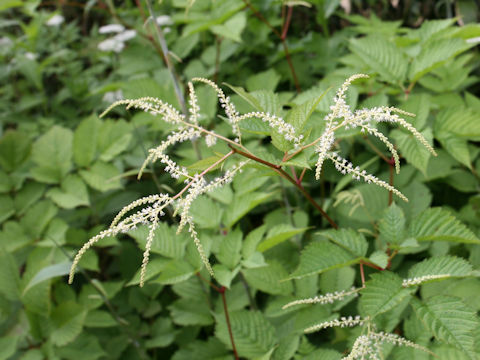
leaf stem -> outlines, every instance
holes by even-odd
[[[297,187],[304,196],[321,214],[330,224],[333,228],[338,229],[338,225],[334,222],[316,201],[312,198],[310,194],[287,173],[282,169],[280,165],[277,165],[264,160],[257,157],[252,154],[246,153],[234,147],[229,144],[229,147],[236,153],[240,155],[248,158],[271,168],[281,176]]]
[[[223,285],[219,290],[219,291],[221,295],[225,314],[226,322],[229,334],[233,352],[234,352],[234,356],[236,360],[239,360],[239,357],[236,348],[235,344],[232,330],[229,315],[227,303],[225,293],[226,288]]]

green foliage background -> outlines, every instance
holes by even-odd
[[[372,185],[356,182],[326,164],[320,183],[308,170],[302,184],[342,229],[335,232],[296,190],[264,166],[250,167],[229,186],[195,202],[191,211],[225,293],[238,355],[250,359],[340,359],[360,333],[357,328],[335,328],[304,336],[303,329],[321,322],[356,314],[373,318],[379,330],[396,333],[434,351],[440,359],[477,359],[480,352],[480,329],[477,314],[480,309],[480,232],[479,157],[480,117],[478,40],[480,28],[473,15],[479,11],[474,1],[442,2],[429,6],[418,0],[394,9],[388,1],[352,1],[350,15],[335,1],[288,2],[252,0],[255,10],[272,25],[274,32],[242,1],[172,0],[153,5],[157,15],[170,15],[165,36],[181,83],[199,75],[221,83],[241,111],[260,110],[279,115],[312,137],[321,134],[323,117],[332,103],[333,89],[318,103],[314,101],[329,88],[336,89],[350,74],[365,73],[372,77],[353,86],[348,93],[349,104],[356,108],[392,105],[418,115],[408,119],[435,147],[439,155],[435,159],[408,132],[382,125],[378,128],[392,139],[402,157],[402,172],[394,177],[394,185],[411,200],[390,205],[388,192]],[[126,99],[153,95],[178,107],[171,79],[147,20],[148,14],[144,2],[89,1],[82,3],[7,0],[0,4],[0,306],[0,359],[231,359],[233,355],[221,296],[200,279],[208,277],[189,235],[175,235],[175,224],[166,220],[156,232],[146,287],[139,288],[139,269],[146,236],[144,227],[124,236],[103,240],[80,261],[81,272],[72,286],[65,284],[73,254],[92,236],[105,228],[122,207],[142,196],[179,188],[159,167],[151,168],[140,182],[135,178],[148,150],[172,129],[149,114],[117,110],[104,119],[97,117],[109,104],[115,91]],[[387,156],[383,144],[354,130],[340,134],[339,152],[388,183],[391,167],[378,155]],[[242,129],[256,154],[279,165],[287,145],[260,122],[251,121]],[[387,271],[365,268],[367,283],[359,298],[348,298],[337,303],[280,309],[289,301],[361,286],[359,264],[367,261]],[[213,163],[226,148],[222,143],[210,149],[199,143],[203,159],[198,161],[190,143],[175,148],[175,159],[194,173]],[[230,131],[210,89],[197,87],[202,118],[208,126],[228,135]],[[99,33],[99,26],[117,22],[138,31],[121,52],[101,51],[97,46],[112,35]],[[426,359],[430,356],[406,347],[384,347],[385,355],[392,359]],[[403,289],[402,278],[445,273],[447,268],[451,278]],[[294,8],[285,41],[301,91],[297,91],[280,34],[290,6]],[[308,154],[291,159],[290,165],[297,171],[314,167],[316,159]],[[63,14],[64,24],[47,25],[54,14]]]

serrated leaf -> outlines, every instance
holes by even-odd
[[[94,159],[96,153],[98,132],[101,122],[97,116],[93,115],[82,120],[74,132],[73,145],[73,153],[76,164],[81,167],[88,167]]]
[[[87,187],[83,180],[77,175],[70,175],[63,180],[61,184],[61,188],[54,188],[47,192],[47,197],[49,197],[59,206],[66,209],[72,209],[79,206],[85,205],[89,205],[89,200]]]
[[[186,243],[187,245],[187,237],[183,235],[177,235],[174,229],[167,224],[162,222],[156,228],[151,246],[151,252],[156,253],[169,258],[180,259],[184,258]],[[127,233],[136,240],[140,247],[141,247],[144,251],[149,230],[147,226],[139,226],[134,230]]]
[[[235,278],[238,273],[240,269],[240,266],[238,266],[232,270],[230,269],[226,266],[222,264],[215,264],[213,267],[214,274],[216,279],[219,284],[227,288],[230,288],[232,280]]]
[[[426,328],[430,330],[437,339],[452,345],[461,350],[473,360],[477,359],[474,349],[474,340],[473,331],[478,325],[478,321],[475,313],[465,305],[457,298],[440,295],[432,297],[422,302],[416,299],[412,300],[412,305],[418,318],[422,321]]]
[[[223,214],[223,210],[218,203],[207,197],[203,196],[204,197],[198,197],[192,204],[190,210],[190,214],[193,218],[195,223],[199,228],[203,228],[212,229],[219,228],[221,220]]]
[[[435,122],[435,134],[440,133],[444,133],[453,134],[463,139],[470,140],[480,140],[480,128],[479,113],[469,108],[461,107],[448,107],[438,113]]]
[[[365,256],[368,248],[368,244],[364,236],[360,233],[352,229],[340,229],[338,230],[328,230],[320,232],[318,234],[327,238],[334,243],[339,246],[346,250],[353,256],[357,257],[361,257]]]
[[[214,323],[214,320],[209,308],[207,302],[202,299],[179,299],[171,304],[168,308],[169,308],[172,318],[173,322],[176,324],[186,326],[197,325],[206,326]]]
[[[298,234],[305,232],[309,228],[295,228],[288,224],[278,224],[270,229],[265,238],[262,242],[257,245],[257,251],[264,252],[269,249],[285,241]]]
[[[101,161],[97,161],[92,167],[87,170],[82,170],[79,172],[81,176],[85,181],[88,185],[94,189],[104,192],[116,189],[121,188],[121,184],[118,178],[119,171],[113,164],[107,163]]]
[[[421,277],[431,275],[449,275],[449,277],[462,277],[469,276],[472,271],[472,265],[465,260],[454,256],[447,255],[443,256],[430,258],[418,263],[411,267],[408,273],[409,278]]]
[[[266,71],[258,73],[249,77],[246,81],[246,86],[248,91],[253,92],[251,91],[264,90],[275,91],[276,88],[281,78],[281,77],[272,67]]]
[[[28,157],[30,153],[31,149],[31,142],[26,134],[19,132],[20,131],[9,130],[4,133],[0,140],[0,166],[7,172],[11,172],[17,169]]]
[[[13,255],[5,251],[0,246],[0,293],[7,299],[12,301],[17,300],[19,296],[20,280],[18,266]]]
[[[394,203],[392,203],[385,211],[383,216],[379,223],[379,229],[382,240],[386,243],[392,245],[398,246],[404,240],[405,224],[405,219],[404,214],[401,208]]]
[[[31,170],[34,178],[40,182],[53,183],[59,183],[71,169],[72,164],[71,160],[72,156],[72,152],[73,134],[71,130],[58,126],[53,126],[48,132],[43,135],[33,144],[32,157],[37,166]]]
[[[383,269],[385,269],[387,267],[389,258],[387,254],[383,251],[378,250],[378,251],[373,252],[369,257],[369,260],[374,264],[378,266]]]
[[[223,218],[226,226],[231,227],[239,220],[250,211],[258,205],[264,202],[273,195],[272,193],[254,192],[252,193],[244,194],[240,196],[235,195],[231,205],[226,210]]]
[[[402,83],[406,76],[408,62],[407,58],[395,44],[383,37],[377,36],[371,36],[359,39],[350,39],[350,50],[357,55],[370,67],[373,72],[377,72],[386,81],[396,84]]]
[[[359,302],[359,308],[361,313],[365,316],[373,317],[386,312],[396,306],[411,294],[412,290],[408,289],[402,287],[402,279],[395,274],[388,271],[384,271],[370,275],[372,279],[365,283],[365,287],[361,292],[361,296]]]
[[[227,38],[237,42],[242,42],[241,36],[240,36],[245,27],[246,23],[246,14],[243,12],[239,12],[234,16],[226,21],[224,24],[218,25],[214,25],[209,28],[213,33],[219,36]]]
[[[321,273],[328,270],[357,263],[362,259],[360,257],[356,257],[350,252],[339,246],[326,241],[317,241],[310,244],[301,252],[300,259],[300,263],[296,270],[287,279],[299,279],[304,277]]]
[[[405,157],[407,161],[425,174],[427,167],[429,159],[431,155],[427,148],[418,141],[412,134],[396,129],[391,132],[391,136],[396,142],[400,154]],[[421,132],[430,144],[433,136],[430,128],[427,128]]]
[[[181,260],[172,260],[163,268],[161,273],[159,277],[154,281],[164,285],[169,285],[177,283],[186,280],[192,276],[193,276],[196,270],[191,264],[185,261]]]
[[[270,351],[276,344],[275,328],[264,318],[263,314],[257,311],[250,311],[243,310],[230,313],[230,320],[232,333],[239,356],[248,358],[259,357]],[[224,316],[218,316],[215,331],[215,336],[221,340],[228,348],[231,348],[231,343],[227,326]]]
[[[444,131],[442,131],[438,133],[437,132],[436,137],[440,142],[445,150],[455,159],[469,168],[471,168],[471,162],[470,153],[468,147],[467,141],[455,135]]]
[[[109,312],[102,310],[92,310],[94,311],[89,311],[86,317],[84,326],[88,327],[99,328],[104,328],[118,326],[117,322]]]
[[[221,240],[219,251],[216,255],[220,262],[225,265],[231,269],[237,266],[240,261],[241,257],[242,239],[242,232],[238,229],[229,233]]]
[[[243,242],[242,253],[243,259],[247,259],[255,253],[257,246],[257,244],[261,241],[266,230],[266,227],[267,226],[263,225],[259,227],[250,232],[246,237]]]
[[[274,295],[287,295],[293,292],[293,286],[291,281],[281,281],[289,275],[281,264],[277,262],[270,262],[267,266],[241,270],[248,284],[266,293]]]
[[[86,315],[86,311],[82,306],[70,301],[62,303],[52,311],[51,317],[55,328],[50,336],[53,343],[59,346],[65,345],[73,341],[81,333]]]
[[[425,211],[412,220],[412,222],[409,227],[409,235],[415,238],[419,241],[444,241],[480,244],[480,241],[474,233],[458,220],[448,211],[441,208],[430,208]]]
[[[462,39],[456,38],[444,38],[442,39],[436,39],[428,42],[423,45],[419,54],[414,58],[409,70],[409,79],[412,81],[416,81],[427,73],[440,66],[447,60],[455,56],[468,49],[471,45],[467,43]]]
[[[47,266],[42,269],[26,284],[22,292],[25,293],[32,287],[42,282],[56,277],[63,276],[69,274],[72,263],[69,261],[65,262]]]

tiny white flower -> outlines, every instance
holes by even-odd
[[[99,32],[100,34],[115,33],[119,33],[125,30],[124,26],[120,24],[108,24],[110,25],[106,25],[99,28]]]
[[[63,23],[65,19],[64,18],[62,15],[56,14],[50,18],[46,23],[47,26],[57,26]]]

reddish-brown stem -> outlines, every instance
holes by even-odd
[[[232,330],[229,315],[226,298],[225,294],[225,290],[226,288],[222,286],[219,291],[221,295],[223,303],[226,321],[227,326],[229,334],[233,352],[234,352],[234,356],[236,360],[240,359],[239,358],[236,348],[235,344]]]
[[[290,24],[293,11],[293,7],[292,6],[288,6],[288,10],[286,20],[283,26],[283,28],[281,38],[283,40],[285,40],[287,36],[288,31]]]
[[[203,277],[198,271],[195,275],[201,280],[208,284],[211,288],[218,292],[221,295],[223,304],[226,321],[231,343],[235,358],[237,360],[239,359],[234,340],[229,315],[227,303],[225,294],[226,288],[223,286],[219,287]]]
[[[360,264],[362,264],[374,269],[381,271],[386,270],[370,262],[365,261],[361,261]]]
[[[300,186],[303,180],[303,178],[306,172],[307,168],[304,168],[302,171],[300,176],[298,180],[299,184]]]
[[[297,93],[301,93],[301,88],[292,62],[290,56],[287,43],[286,38],[288,32],[288,28],[290,24],[290,20],[287,13],[287,21],[285,22],[281,33],[271,25],[269,21],[247,0],[242,0],[246,5],[253,13],[258,19],[268,26],[273,33],[281,40],[284,50],[286,59],[294,82]],[[288,11],[291,19],[291,13],[294,9],[290,6]]]
[[[362,287],[366,286],[365,285],[365,276],[364,272],[363,263],[360,263],[360,272],[362,284]]]
[[[298,185],[299,181],[298,179],[293,165],[291,165],[290,168],[292,174],[294,179]]]
[[[271,168],[281,176],[287,180],[295,186],[304,196],[321,214],[330,224],[333,228],[338,229],[338,225],[334,222],[316,201],[312,198],[310,194],[289,175],[282,169],[280,165],[274,164],[259,158],[251,154],[242,151],[234,147],[229,144],[228,146],[236,153],[267,166]]]

